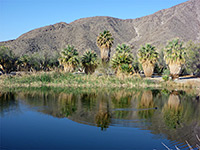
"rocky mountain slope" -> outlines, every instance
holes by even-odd
[[[5,45],[10,47],[16,53],[21,55],[27,53],[31,52],[35,52],[45,50],[50,52],[55,51],[59,51],[64,48],[65,48],[67,44],[72,44],[78,49],[81,54],[87,49],[93,49],[99,54],[101,54],[96,44],[96,38],[99,33],[105,30],[110,30],[114,38],[114,45],[112,49],[112,54],[115,48],[118,43],[127,43],[134,46],[133,51],[136,51],[140,45],[147,43],[153,44],[157,46],[165,45],[167,41],[177,37],[185,41],[191,40],[196,41],[200,41],[200,0],[189,0],[189,1],[175,6],[168,9],[161,10],[151,15],[146,16],[141,18],[133,19],[128,19],[124,20],[110,17],[97,17],[85,18],[77,20],[68,24],[63,22],[39,28],[28,32],[22,35],[15,40],[12,40],[4,42],[0,42],[0,45]]]

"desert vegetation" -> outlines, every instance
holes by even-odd
[[[84,54],[80,56],[77,49],[72,45],[67,45],[59,54],[58,52],[50,53],[44,50],[40,52],[34,53],[29,53],[19,56],[15,55],[8,47],[2,46],[0,48],[0,68],[1,74],[8,74],[13,72],[22,71],[26,74],[32,74],[32,77],[26,76],[23,82],[29,79],[31,81],[34,79],[41,77],[39,81],[45,80],[49,80],[53,79],[57,80],[58,76],[62,76],[71,73],[75,72],[78,74],[91,74],[95,73],[94,78],[102,76],[107,79],[113,80],[113,77],[107,77],[107,75],[119,77],[119,76],[123,75],[123,80],[125,76],[129,79],[137,76],[137,80],[141,80],[141,72],[147,77],[152,77],[152,75],[156,73],[163,76],[164,81],[171,79],[169,78],[175,79],[179,77],[179,75],[191,75],[200,76],[200,65],[199,61],[200,51],[200,46],[198,43],[194,43],[190,41],[185,44],[178,39],[176,39],[169,41],[164,49],[158,50],[153,46],[151,44],[147,44],[138,49],[137,55],[132,55],[132,46],[125,44],[118,44],[112,57],[110,56],[111,48],[114,42],[114,39],[110,31],[104,31],[98,35],[97,40],[97,44],[100,49],[101,55],[100,60],[94,50],[86,50]],[[100,67],[104,67],[104,69],[110,69],[113,71],[111,73],[107,73],[101,72]],[[40,73],[37,75],[35,74],[39,71],[53,71],[53,73]],[[21,78],[15,77],[21,81]],[[82,79],[77,80],[85,80],[81,77]],[[67,73],[61,73],[62,71]]]
[[[134,73],[134,69],[132,65],[133,61],[133,54],[132,56],[130,47],[124,44],[119,44],[116,49],[116,52],[113,57],[111,63],[112,63],[112,67],[114,68],[117,75],[124,74],[131,74],[129,73],[133,74]]]
[[[105,63],[109,62],[110,58],[111,47],[112,47],[114,39],[112,36],[112,33],[111,35],[110,31],[105,30],[102,34],[101,32],[97,38],[97,46],[100,48],[101,52],[101,56],[102,62],[106,62]]]
[[[158,59],[158,54],[155,49],[155,47],[149,44],[145,44],[147,45],[141,47],[138,51],[139,60],[142,65],[142,67],[144,71],[145,76],[147,77],[151,77],[153,73],[154,69],[154,66]]]
[[[175,39],[172,41],[170,41],[166,47],[166,51],[165,58],[167,64],[168,64],[170,71],[171,75],[173,79],[178,78],[179,75],[181,71],[182,67],[185,63],[185,54],[186,56],[185,48],[183,46],[183,42],[180,42],[179,39]]]
[[[68,45],[67,48],[61,51],[61,57],[59,59],[60,66],[61,64],[64,68],[64,71],[67,72],[71,72],[75,71],[76,68],[79,64],[78,51],[73,47],[75,46]]]
[[[85,70],[86,75],[87,74],[91,74],[94,73],[96,68],[97,68],[98,64],[97,58],[97,54],[93,51],[91,50],[87,50],[82,57],[81,60],[82,65]]]

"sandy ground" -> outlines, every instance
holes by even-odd
[[[200,78],[193,77],[189,76],[185,76],[181,77],[178,77],[180,78],[174,81],[179,84],[183,84],[194,87],[199,87],[200,89]],[[155,76],[152,78],[151,79],[158,81],[163,81],[162,77],[160,76]]]

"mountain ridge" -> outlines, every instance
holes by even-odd
[[[99,56],[100,52],[96,44],[96,38],[100,32],[105,30],[109,30],[112,34],[114,38],[114,44],[112,49],[111,56],[114,52],[117,44],[125,43],[134,46],[133,52],[136,52],[140,45],[147,43],[151,43],[158,47],[166,44],[166,42],[174,38],[178,37],[185,42],[191,40],[197,43],[200,39],[200,0],[189,0],[189,1],[182,3],[167,9],[160,10],[150,15],[149,15],[134,19],[123,19],[106,16],[100,16],[90,17],[78,19],[70,23],[60,22],[55,24],[42,27],[32,30],[23,34],[16,39],[2,42],[0,42],[0,45],[4,45],[7,46],[17,54],[20,55],[46,50],[50,52],[55,51],[59,52],[69,44],[74,45],[77,50],[82,54],[86,49],[92,49],[96,51]]]

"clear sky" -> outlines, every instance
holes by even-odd
[[[60,22],[64,22],[69,23],[80,18],[96,16],[109,16],[124,19],[132,19],[152,14],[159,10],[163,9],[168,8],[186,1],[188,0],[0,0],[0,41],[4,41],[14,39],[18,37],[22,34],[36,28]]]

